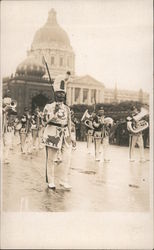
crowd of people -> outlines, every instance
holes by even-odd
[[[67,72],[65,76],[57,78],[54,83],[54,102],[45,105],[44,110],[40,111],[38,106],[32,113],[26,106],[20,119],[17,115],[16,106],[16,102],[11,99],[9,93],[3,98],[3,130],[4,154],[4,162],[9,163],[9,152],[15,145],[19,144],[20,148],[21,154],[31,154],[35,151],[40,149],[45,148],[46,160],[46,181],[50,189],[56,189],[55,180],[55,167],[56,161],[63,165],[59,181],[60,185],[67,189],[72,189],[68,179],[70,170],[72,150],[76,150],[76,140],[80,140],[82,135],[80,124],[84,127],[84,136],[86,137],[87,145],[87,153],[91,153],[92,146],[95,153],[95,160],[107,162],[110,161],[110,151],[109,149],[111,140],[114,141],[117,130],[115,129],[119,124],[114,122],[114,120],[110,117],[105,117],[103,107],[96,111],[95,109],[90,115],[88,110],[85,111],[80,122],[75,116],[74,112],[70,109],[66,103],[66,90],[67,82],[71,72]],[[132,107],[132,111],[130,117],[128,117],[125,129],[129,135],[129,155],[130,161],[135,161],[135,147],[137,143],[140,151],[140,161],[145,161],[144,154],[144,144],[142,131],[148,128],[148,124],[146,121],[142,121],[142,116],[136,107]]]

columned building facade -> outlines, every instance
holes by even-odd
[[[104,85],[95,79],[88,75],[81,77],[76,77],[68,84],[67,91],[67,101],[68,105],[79,104],[84,104],[91,105],[95,103],[100,103],[104,102]]]

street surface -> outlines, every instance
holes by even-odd
[[[86,142],[77,142],[77,149],[72,152],[72,160],[69,178],[72,189],[71,191],[67,191],[60,187],[58,177],[60,170],[60,165],[56,165],[56,191],[49,190],[45,181],[45,150],[41,149],[34,151],[32,155],[22,155],[18,144],[10,153],[10,164],[2,164],[2,187],[3,211],[16,212],[20,211],[23,212],[72,212],[76,211],[101,212],[144,212],[149,211],[149,168],[150,162],[148,161],[141,163],[138,161],[139,157],[138,149],[136,149],[136,162],[130,163],[128,159],[128,147],[125,147],[110,145],[110,162],[106,163],[102,162],[95,162],[94,157],[94,151],[90,154],[87,153]],[[145,149],[145,158],[149,160],[149,149]]]

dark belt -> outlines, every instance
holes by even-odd
[[[47,125],[51,125],[59,127],[64,128],[68,126],[67,124],[65,125],[63,125],[58,123],[50,122],[48,123],[47,124]]]

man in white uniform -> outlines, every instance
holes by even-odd
[[[61,153],[62,161],[60,164],[63,165],[61,169],[63,171],[61,172],[60,185],[67,189],[71,189],[69,182],[68,184],[68,179],[70,164],[67,164],[70,158],[73,138],[72,140],[71,135],[71,115],[69,107],[63,103],[66,101],[66,83],[68,79],[67,77],[65,78],[57,77],[54,82],[55,100],[53,103],[46,105],[43,112],[46,120],[47,124],[44,131],[43,140],[45,144],[46,148],[46,163],[49,163],[49,182],[46,174],[46,180],[48,183],[48,187],[55,190],[55,176],[54,172],[55,168],[55,161],[57,157],[57,153],[60,149]],[[69,74],[65,74],[69,76]]]
[[[139,147],[140,157],[140,161],[143,162],[145,161],[144,152],[144,146],[142,132],[134,133],[129,130],[130,133],[129,138],[129,159],[131,162],[135,161],[135,150],[136,152],[135,147],[137,143]],[[136,125],[136,123],[133,119],[133,117],[137,115],[139,112],[138,110],[134,105],[131,110],[132,111],[131,113],[131,117],[128,117],[127,120],[127,128],[129,125],[130,122],[133,129]]]

